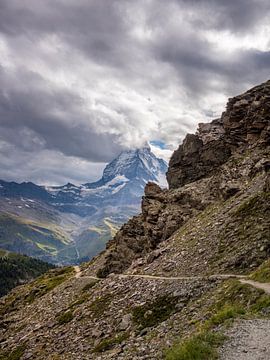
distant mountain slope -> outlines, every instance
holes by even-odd
[[[0,246],[5,249],[29,255],[57,264],[64,264],[77,263],[83,260],[88,260],[104,249],[107,241],[113,237],[112,229],[117,230],[120,225],[139,212],[142,197],[145,185],[149,181],[153,181],[164,187],[166,183],[165,174],[167,170],[167,165],[163,160],[156,157],[149,148],[145,147],[141,149],[125,151],[105,167],[102,178],[98,181],[77,186],[70,183],[63,186],[39,186],[29,182],[20,183],[0,181]]]
[[[123,152],[115,159],[105,167],[102,178],[98,181],[93,183],[88,183],[78,186],[69,183],[63,186],[53,187],[46,187],[47,192],[52,196],[51,203],[61,211],[65,212],[74,213],[81,216],[87,216],[96,214],[101,208],[109,206],[134,206],[139,207],[144,190],[145,184],[149,181],[155,182],[161,186],[166,186],[166,177],[167,165],[165,161],[156,157],[147,146],[141,149],[131,150]]]
[[[58,226],[52,223],[46,223],[38,222],[21,217],[16,216],[5,213],[0,213],[0,247],[4,249],[22,254],[30,254],[34,257],[53,263],[61,262],[62,263],[67,263],[76,257],[76,252],[74,244],[69,238],[67,234]]]
[[[44,273],[50,269],[54,268],[54,266],[48,263],[30,257],[9,252],[5,250],[0,250],[0,277],[1,281],[0,290],[0,297],[6,294],[13,288],[18,285],[22,284],[31,280],[39,276]]]

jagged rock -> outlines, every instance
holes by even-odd
[[[215,120],[214,120],[210,123],[199,123],[198,125],[198,129],[197,134],[198,136],[202,141],[204,145],[212,141],[222,139],[220,138],[224,137],[225,130],[222,123],[221,119],[217,119]]]
[[[230,143],[237,147],[245,145],[251,146],[251,144],[260,143],[269,144],[270,138],[270,81],[269,81],[253,88],[243,94],[229,100],[226,111],[222,116],[221,120],[223,121],[225,132],[225,136]]]
[[[162,254],[162,251],[160,250],[156,250],[154,251],[153,251],[148,255],[146,260],[147,264],[150,264],[151,263],[156,259]]]
[[[234,151],[243,151],[249,146],[255,145],[256,143],[269,145],[270,141],[270,81],[267,82],[250,90],[243,94],[229,100],[226,110],[222,115],[221,119],[214,120],[209,124],[200,124],[196,135],[188,134],[181,145],[173,154],[169,164],[169,169],[167,174],[167,178],[170,188],[175,188],[180,187],[188,183],[212,174],[218,166],[226,162]]]
[[[120,324],[119,325],[119,329],[120,331],[124,331],[128,329],[132,322],[132,318],[131,314],[128,314],[124,315],[122,319]]]
[[[268,176],[266,178],[264,186],[264,191],[269,193],[270,191],[270,174],[268,174]]]
[[[142,201],[142,211],[141,215],[134,217],[125,224],[116,235],[114,239],[110,241],[107,247],[109,251],[106,255],[105,265],[98,271],[98,276],[105,277],[111,272],[118,273],[129,267],[135,261],[151,251],[155,250],[158,244],[166,240],[182,225],[191,217],[196,213],[204,208],[209,202],[205,200],[202,189],[198,190],[191,186],[187,186],[186,188],[176,192],[170,193],[166,190],[162,190],[155,184],[151,183],[146,186],[147,190]],[[155,255],[151,255],[148,261],[154,261]]]
[[[233,196],[240,191],[240,189],[241,185],[238,183],[233,181],[230,181],[226,182],[222,182],[220,185],[220,191],[222,195],[222,197],[226,200],[232,196]]]
[[[192,135],[188,134],[183,143],[172,155],[169,165],[169,169],[167,173],[167,178],[170,188],[177,188],[206,176],[209,176],[213,171],[215,169],[226,161],[232,153],[229,147],[223,139],[214,140],[205,144],[205,145],[198,135]]]
[[[151,182],[148,182],[145,187],[145,196],[149,198],[154,197],[158,196],[157,195],[162,193],[162,188],[161,190],[160,186],[155,183]]]

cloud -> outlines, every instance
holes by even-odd
[[[122,150],[142,146],[145,142],[158,139],[167,145],[166,155],[179,144],[187,132],[194,131],[198,122],[207,121],[218,116],[224,108],[227,98],[268,79],[270,64],[269,22],[270,14],[270,5],[268,1],[242,0],[211,1],[201,0],[129,0],[90,0],[29,0],[25,2],[18,0],[1,0],[0,5],[0,140],[2,152],[0,157],[1,177],[9,179],[53,183],[89,181],[98,177],[105,163],[111,160]]]

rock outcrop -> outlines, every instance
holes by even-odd
[[[178,149],[174,152],[170,161],[167,175],[169,190],[161,190],[155,183],[150,183],[146,186],[142,204],[142,213],[138,216],[133,218],[121,228],[113,240],[108,243],[108,251],[105,263],[98,274],[103,277],[112,272],[118,273],[129,267],[133,261],[145,255],[156,248],[159,243],[167,239],[187,221],[211,203],[219,199],[225,200],[238,193],[247,181],[254,176],[254,172],[264,169],[255,155],[253,160],[252,156],[239,167],[235,166],[234,161],[226,165],[230,159],[240,162],[246,151],[258,148],[263,149],[269,145],[270,141],[270,81],[267,82],[229,100],[225,111],[220,118],[206,124],[199,124],[197,134],[188,134]]]
[[[107,245],[108,253],[106,257],[105,265],[99,270],[98,275],[103,278],[112,272],[119,273],[129,267],[133,261],[145,255],[156,248],[159,243],[167,239],[183,224],[190,218],[203,209],[209,203],[200,198],[197,190],[192,188],[188,188],[173,194],[170,193],[166,190],[162,190],[156,183],[148,183],[145,188],[145,195],[142,201],[142,212],[139,216],[135,216],[127,222]]]
[[[229,99],[226,110],[222,115],[220,119],[217,119],[208,124],[199,124],[198,130],[196,135],[187,135],[182,144],[173,154],[169,164],[169,169],[167,175],[168,182],[170,188],[178,188],[188,183],[209,175],[216,171],[217,167],[226,162],[234,151],[243,151],[248,147],[258,144],[264,145],[269,144],[270,138],[270,81],[261,85],[257,86],[243,94]]]

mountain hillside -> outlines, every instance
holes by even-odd
[[[19,184],[12,182],[0,181],[0,246],[5,249],[33,256],[52,263],[64,265],[78,263],[84,260],[88,260],[104,249],[106,243],[115,233],[118,228],[133,215],[139,212],[139,208],[145,185],[149,180],[164,186],[166,182],[165,174],[167,170],[167,164],[152,153],[149,148],[145,148],[123,152],[118,157],[105,167],[103,175],[99,181],[78,186],[69,183],[63,186],[46,187],[28,183]]]
[[[50,273],[27,285],[17,288],[1,300],[0,307],[1,321],[0,339],[3,359],[12,359],[16,355],[18,359],[62,359],[66,360],[105,359],[141,360],[148,359],[185,360],[238,359],[257,360],[270,358],[268,344],[270,325],[270,97],[270,80],[228,101],[226,110],[219,119],[207,124],[200,124],[196,134],[189,134],[172,156],[167,174],[169,189],[163,189],[153,182],[147,183],[141,206],[142,211],[127,222],[108,243],[106,249],[89,263],[61,270],[61,275]]]
[[[5,250],[0,250],[0,276],[1,280],[0,291],[0,297],[8,293],[12,288],[30,281],[37,277],[41,275],[50,269],[54,268],[54,266],[48,263],[22,255],[11,253]]]

